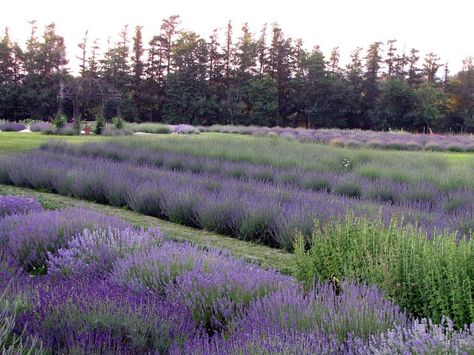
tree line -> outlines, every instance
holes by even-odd
[[[462,71],[451,75],[448,66],[435,53],[427,53],[423,59],[417,49],[406,52],[398,50],[396,40],[372,43],[365,49],[358,47],[353,50],[348,65],[341,66],[339,48],[334,48],[326,57],[318,46],[309,51],[304,48],[302,40],[289,38],[278,24],[266,25],[255,35],[246,23],[236,31],[230,21],[222,31],[214,30],[209,38],[203,38],[195,32],[182,29],[178,15],[162,20],[160,32],[145,43],[140,25],[131,30],[125,25],[115,41],[108,40],[105,48],[101,48],[97,39],[91,40],[87,32],[79,45],[79,71],[75,76],[70,73],[63,36],[58,35],[54,24],[47,25],[40,35],[35,21],[31,22],[31,33],[24,47],[12,41],[7,28],[0,42],[0,117],[8,120],[35,119],[50,119],[58,111],[57,96],[61,80],[67,83],[76,76],[105,79],[120,91],[123,97],[121,112],[125,120],[197,124],[237,124],[242,125],[327,127],[372,129],[376,130],[399,129],[414,131],[463,131],[474,132],[474,65],[472,57],[464,59]],[[86,105],[81,108],[81,114],[86,120],[98,113]]]

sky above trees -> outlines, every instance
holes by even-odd
[[[400,0],[396,1],[376,0],[336,0],[332,1],[308,0],[243,0],[235,1],[203,0],[199,1],[189,0],[160,1],[136,0],[132,1],[86,0],[72,3],[58,0],[24,0],[4,3],[0,12],[0,27],[11,27],[11,38],[23,43],[29,35],[30,27],[27,22],[36,18],[40,27],[51,22],[56,22],[58,34],[64,35],[71,67],[76,67],[75,56],[81,52],[77,46],[87,29],[91,38],[100,38],[102,47],[106,45],[107,37],[120,31],[126,23],[132,28],[137,25],[144,26],[143,32],[146,39],[159,30],[162,19],[174,14],[180,15],[183,28],[190,29],[205,37],[209,36],[214,28],[225,28],[228,20],[232,20],[237,29],[246,21],[253,32],[258,33],[264,23],[278,22],[291,38],[302,38],[307,49],[319,44],[324,53],[329,53],[333,47],[339,46],[341,53],[341,62],[345,62],[354,48],[358,46],[366,47],[368,43],[397,39],[400,51],[405,46],[407,52],[413,47],[418,48],[422,54],[432,52],[438,54],[443,62],[447,60],[453,73],[460,69],[464,58],[474,54],[474,43],[471,39],[472,33],[472,16],[474,5],[470,0],[433,1],[423,0]]]

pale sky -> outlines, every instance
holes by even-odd
[[[257,35],[264,23],[278,22],[287,36],[294,38],[302,38],[307,49],[319,44],[327,57],[333,47],[339,46],[343,61],[356,46],[366,47],[372,42],[398,39],[398,50],[417,48],[422,54],[433,51],[440,56],[443,62],[448,61],[452,73],[460,69],[464,58],[474,54],[474,2],[470,0],[431,1],[427,0],[361,0],[357,1],[345,0],[286,0],[239,0],[235,1],[215,0],[186,0],[160,1],[132,0],[128,1],[90,0],[69,1],[65,0],[3,0],[1,5],[0,27],[9,27],[12,38],[24,42],[30,31],[28,20],[38,19],[39,33],[47,23],[56,22],[57,32],[65,38],[70,66],[77,70],[74,58],[80,51],[77,46],[84,34],[85,30],[89,30],[89,39],[101,38],[100,46],[105,49],[107,37],[111,36],[114,41],[124,24],[129,24],[131,35],[136,24],[144,26],[144,39],[147,43],[152,35],[159,33],[161,20],[174,14],[180,14],[183,29],[192,30],[207,38],[214,28],[224,28],[228,20],[232,20],[235,34],[238,34],[243,23],[248,22],[253,32]]]

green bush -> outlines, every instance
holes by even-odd
[[[53,119],[52,123],[57,129],[61,128],[65,126],[67,122],[67,117],[64,115],[60,113],[57,113]]]
[[[99,135],[103,132],[102,131],[106,125],[105,119],[101,116],[99,114],[96,118],[93,129],[93,132],[98,135]]]
[[[348,215],[343,222],[332,221],[323,226],[315,225],[309,246],[303,235],[298,236],[295,243],[296,265],[295,277],[310,284],[316,279],[327,280],[333,277],[353,279],[379,285],[394,301],[414,315],[430,318],[437,322],[441,321],[443,315],[452,318],[458,328],[474,322],[474,241],[468,238],[461,239],[454,233],[436,233],[430,240],[424,232],[410,226],[400,226],[394,218],[389,226],[385,226],[381,219],[373,221]]]
[[[361,188],[357,183],[351,182],[347,181],[349,182],[342,182],[336,185],[334,189],[334,193],[341,195],[355,198],[359,198],[361,196],[362,192]]]
[[[117,116],[112,119],[112,122],[115,127],[115,128],[119,129],[123,129],[125,124],[123,119],[121,117]]]
[[[80,117],[76,117],[74,120],[73,127],[74,131],[78,132],[77,133],[77,134],[81,134],[82,128],[82,118]]]

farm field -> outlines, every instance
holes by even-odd
[[[212,133],[189,136],[164,135],[100,138],[76,137],[46,142],[45,136],[4,132],[0,134],[0,273],[5,281],[0,292],[3,307],[0,344],[8,349],[38,353],[168,353],[172,354],[305,353],[461,353],[474,351],[474,244],[471,240],[474,227],[474,155],[467,153],[420,152],[355,149],[294,141],[278,137],[261,137]],[[20,137],[19,148],[15,146],[15,137]]]
[[[45,142],[59,140],[71,143],[82,143],[107,139],[107,137],[99,136],[100,137],[90,136],[62,136],[42,135],[41,133],[33,132],[26,133],[10,132],[1,132],[0,141],[0,154],[20,152],[38,147]]]
[[[474,152],[474,136],[470,134],[415,134],[402,131],[396,131],[384,132],[357,130],[339,129],[313,129],[293,128],[245,126],[219,125],[197,127],[201,132],[213,132],[241,134],[260,136],[279,136],[284,138],[306,142],[313,142],[335,146],[354,148],[362,148],[396,150],[402,150],[417,151],[421,150],[430,151]]]

